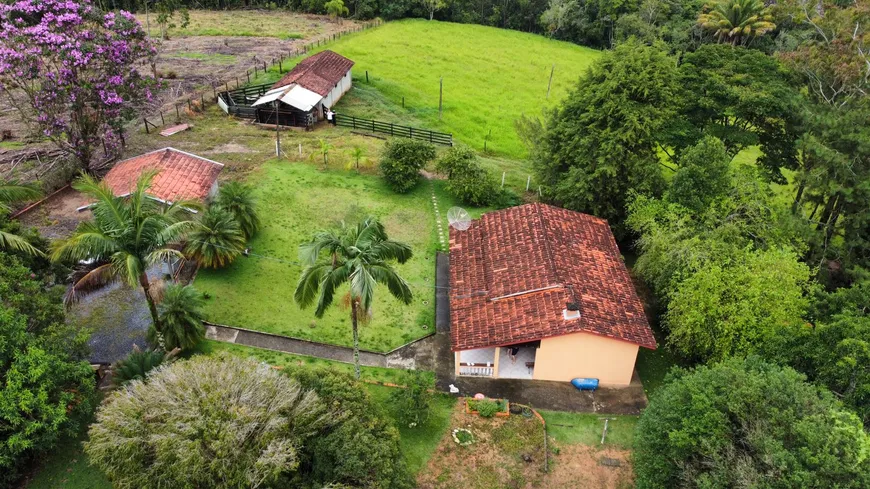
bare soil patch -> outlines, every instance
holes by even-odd
[[[512,415],[508,418],[483,418],[465,413],[464,402],[459,401],[451,418],[450,426],[427,465],[418,476],[417,481],[419,489],[490,489],[497,488],[520,489],[620,489],[632,487],[633,477],[630,461],[630,451],[613,448],[602,448],[580,444],[558,445],[550,437],[549,471],[544,471],[545,463],[543,440],[543,427],[537,417],[526,418],[521,415]],[[475,442],[469,446],[460,446],[454,441],[452,433],[454,428],[468,429],[474,434]]]
[[[68,187],[52,195],[37,206],[16,218],[26,227],[35,227],[44,238],[57,239],[68,237],[80,222],[91,218],[90,210],[78,211],[79,207],[87,204],[88,200],[82,193]]]

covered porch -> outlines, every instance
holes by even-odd
[[[460,351],[454,352],[455,358],[456,376],[480,377],[510,379],[534,379],[535,360],[540,341],[530,342],[504,346]]]

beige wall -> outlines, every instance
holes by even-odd
[[[543,339],[536,355],[533,379],[542,380],[567,381],[576,378],[598,378],[601,385],[626,385],[630,383],[639,346],[626,342],[587,333],[576,333],[563,336]]]

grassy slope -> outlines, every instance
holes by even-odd
[[[400,274],[411,283],[415,296],[411,306],[405,306],[391,297],[385,288],[378,289],[371,322],[361,327],[361,347],[385,352],[434,331],[434,218],[428,185],[421,185],[409,195],[397,195],[385,187],[381,179],[346,171],[321,171],[311,164],[270,161],[252,176],[265,226],[251,243],[253,252],[285,261],[252,257],[240,259],[224,270],[200,270],[195,286],[213,297],[206,302],[206,317],[215,322],[335,344],[350,345],[352,341],[349,313],[339,305],[344,292],[340,291],[335,304],[322,319],[315,319],[312,309],[300,310],[291,296],[302,269],[298,262],[298,246],[319,230],[342,222],[355,222],[367,215],[377,216],[383,221],[391,238],[411,244],[416,255],[407,263],[398,267]]]
[[[515,132],[513,121],[523,114],[540,116],[542,108],[555,106],[599,55],[598,51],[530,34],[482,26],[419,20],[403,20],[342,38],[325,46],[355,61],[353,82],[358,86],[365,83],[365,71],[369,72],[370,83],[398,106],[404,96],[407,111],[424,122],[427,128],[453,133],[456,139],[479,150],[483,149],[485,136],[491,132],[487,147],[498,154],[519,159],[526,153]],[[443,121],[438,119],[439,80],[444,77]],[[552,64],[556,65],[550,97],[545,98]],[[259,84],[278,78],[278,73],[270,73],[271,77],[258,79]]]

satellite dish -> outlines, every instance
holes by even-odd
[[[447,213],[448,222],[450,226],[457,230],[463,231],[468,229],[471,224],[471,217],[465,209],[458,207],[451,207]]]

